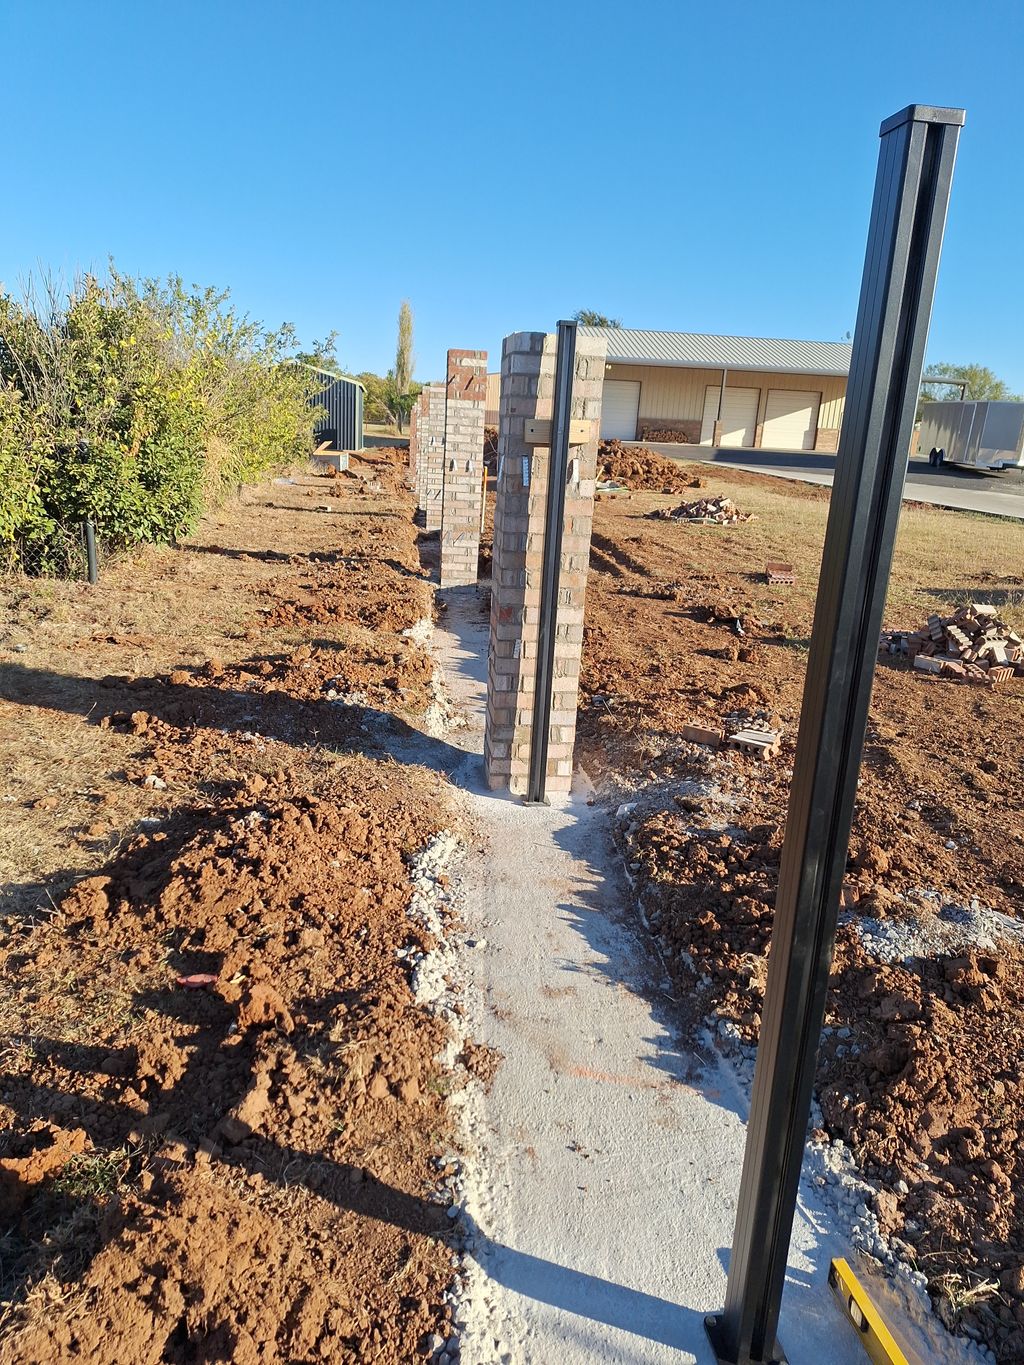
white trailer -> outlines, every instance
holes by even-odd
[[[1024,403],[1001,401],[936,401],[926,403],[923,408],[920,429],[920,451],[928,451],[929,465],[936,466],[948,463],[994,470],[1016,467],[1024,469]]]

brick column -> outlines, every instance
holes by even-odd
[[[424,481],[425,469],[427,394],[425,387],[419,395],[415,406],[416,420],[415,479],[414,483],[416,494],[417,511],[425,512]]]
[[[410,487],[417,488],[418,482],[418,466],[417,429],[419,409],[419,398],[410,411],[407,480]]]
[[[428,531],[439,530],[441,526],[443,491],[443,464],[446,385],[442,384],[429,384],[424,391],[424,412],[418,425],[419,435],[419,460],[421,467],[421,487],[420,506],[425,510],[425,526]]]
[[[472,584],[477,582],[481,514],[487,353],[483,351],[448,350],[447,369],[440,566],[440,583],[442,587]]]
[[[549,449],[525,443],[525,422],[530,419],[551,420],[553,411],[556,337],[540,333],[517,333],[504,339],[499,418],[499,468],[495,516],[485,748],[486,775],[490,788],[508,787],[516,795],[527,791],[532,730]],[[571,445],[563,527],[547,781],[548,793],[567,792],[571,784],[585,595],[592,525],[606,340],[578,335],[571,417],[588,421],[590,438],[585,445]]]

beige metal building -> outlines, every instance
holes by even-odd
[[[749,447],[787,451],[836,451],[841,424],[851,352],[850,344],[580,326],[580,334],[605,337],[609,348],[602,402],[602,437],[626,440],[680,441],[727,448]]]

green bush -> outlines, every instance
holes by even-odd
[[[174,540],[193,528],[205,504],[311,451],[312,414],[308,404],[309,382],[304,371],[284,361],[295,336],[288,327],[269,334],[233,309],[225,292],[186,290],[179,279],[138,284],[112,271],[109,283],[86,277],[62,300],[51,287],[42,303],[0,295],[0,549],[7,564],[45,562],[45,542],[83,519],[92,518],[102,541],[113,548]]]

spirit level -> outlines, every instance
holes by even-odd
[[[875,1365],[909,1365],[908,1359],[895,1340],[846,1260],[842,1258],[835,1258],[830,1265],[828,1281],[844,1314],[854,1327],[868,1356]]]

